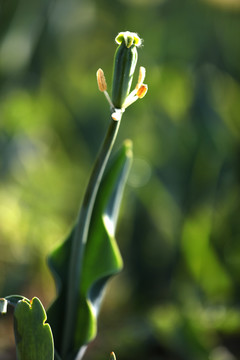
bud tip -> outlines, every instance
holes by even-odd
[[[129,48],[133,45],[137,46],[137,47],[141,46],[142,42],[141,38],[139,37],[137,33],[128,31],[124,31],[126,32],[121,32],[116,36],[115,41],[118,43],[116,44],[120,44],[124,41],[127,48]]]

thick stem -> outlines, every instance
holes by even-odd
[[[71,350],[71,346],[74,340],[74,333],[76,325],[76,309],[78,304],[80,283],[82,274],[82,263],[86,241],[88,236],[90,222],[95,201],[101,180],[113,146],[117,135],[120,124],[120,120],[115,122],[112,118],[104,140],[101,147],[91,174],[87,188],[84,197],[81,209],[75,230],[73,240],[69,267],[68,280],[67,302],[65,312],[64,335],[63,333],[61,355],[63,359],[67,359],[67,353]]]

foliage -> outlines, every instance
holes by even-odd
[[[33,298],[31,302],[24,300],[19,301],[16,306],[14,313],[15,327],[15,334],[17,346],[17,355],[19,360],[42,360],[47,360],[45,359],[53,360],[54,356],[54,348],[52,334],[49,324],[45,324],[46,318],[46,314],[44,309],[41,303],[38,298]]]
[[[110,79],[113,70],[109,55],[113,53],[112,39],[118,29],[138,30],[145,41],[139,51],[143,65],[147,65],[150,94],[144,103],[137,103],[133,113],[130,107],[122,124],[120,137],[133,139],[135,157],[126,190],[126,196],[120,216],[120,226],[117,230],[125,266],[124,272],[112,282],[104,301],[98,337],[87,353],[88,359],[95,359],[114,345],[118,357],[124,360],[135,357],[141,360],[147,358],[213,360],[239,358],[239,266],[239,173],[240,51],[238,38],[240,23],[239,2],[223,0],[179,1],[160,0],[78,1],[35,2],[11,0],[1,3],[0,110],[0,175],[0,283],[2,296],[13,292],[28,293],[29,299],[36,295],[47,305],[54,299],[54,286],[45,287],[45,280],[49,275],[41,259],[69,232],[85,187],[89,166],[96,153],[105,123],[106,108],[94,85],[95,71],[100,66],[104,66],[106,78]],[[10,345],[10,340],[6,339],[0,345],[3,358],[7,358],[3,348]]]
[[[75,357],[81,346],[85,345],[95,338],[97,330],[97,318],[105,285],[110,276],[120,271],[122,267],[122,260],[114,237],[118,211],[120,204],[123,189],[131,160],[131,151],[129,143],[122,148],[109,171],[104,178],[95,203],[89,231],[89,234],[82,262],[82,275],[79,287],[79,296],[76,308],[72,307],[70,309],[77,321],[72,332],[73,334],[68,353]],[[73,242],[74,230],[65,242],[50,255],[49,262],[50,266],[55,276],[58,287],[59,296],[48,311],[48,319],[52,327],[56,349],[61,354],[64,339],[67,337],[65,323],[67,299],[68,283],[68,266],[71,261],[71,249]]]
[[[47,318],[41,302],[35,296],[31,301],[18,295],[10,296],[0,299],[1,313],[6,314],[9,304],[14,306],[14,323],[17,358],[26,360],[81,359],[89,342],[95,338],[97,331],[97,319],[105,286],[109,278],[121,270],[122,266],[122,259],[115,238],[115,229],[123,191],[132,157],[131,142],[127,141],[111,165],[107,174],[103,177],[118,131],[124,107],[115,108],[107,92],[103,70],[97,71],[97,78],[99,89],[103,91],[110,103],[111,117],[108,129],[97,157],[87,186],[77,221],[71,233],[65,242],[58,247],[49,257],[49,265],[54,275],[58,290],[57,298],[51,306],[48,313],[48,320],[51,325],[45,323]],[[136,56],[137,52],[135,42],[136,34],[127,31],[127,42],[124,37],[117,53],[131,54],[123,64],[115,59],[115,70],[118,76],[114,76],[114,85],[120,89],[118,93],[122,100],[128,97],[136,64]],[[141,76],[134,91],[135,102],[138,98],[138,90],[142,85],[145,75],[145,68],[143,77]],[[131,68],[131,77],[125,85],[128,90],[122,88],[122,80]],[[131,60],[131,55],[135,48],[135,59]]]

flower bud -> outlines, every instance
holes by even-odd
[[[119,34],[115,39],[118,44],[120,44],[116,51],[115,55],[114,64],[113,82],[112,93],[112,102],[115,108],[121,109],[124,102],[130,91],[131,86],[133,77],[137,62],[138,55],[137,50],[137,46],[141,46],[141,40],[136,33],[126,31]]]

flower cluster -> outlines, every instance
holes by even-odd
[[[99,90],[104,93],[110,105],[112,113],[112,118],[117,121],[121,119],[122,114],[125,110],[125,109],[139,98],[143,98],[147,92],[148,88],[146,84],[143,83],[145,78],[146,72],[145,68],[141,66],[139,70],[139,75],[137,84],[133,91],[130,92],[132,81],[136,66],[138,57],[137,48],[143,43],[137,34],[132,32],[126,31],[118,34],[115,40],[119,45],[116,51],[114,61],[113,83],[112,88],[112,97],[111,99],[107,91],[107,85],[103,70],[101,68],[97,72],[97,79]]]

